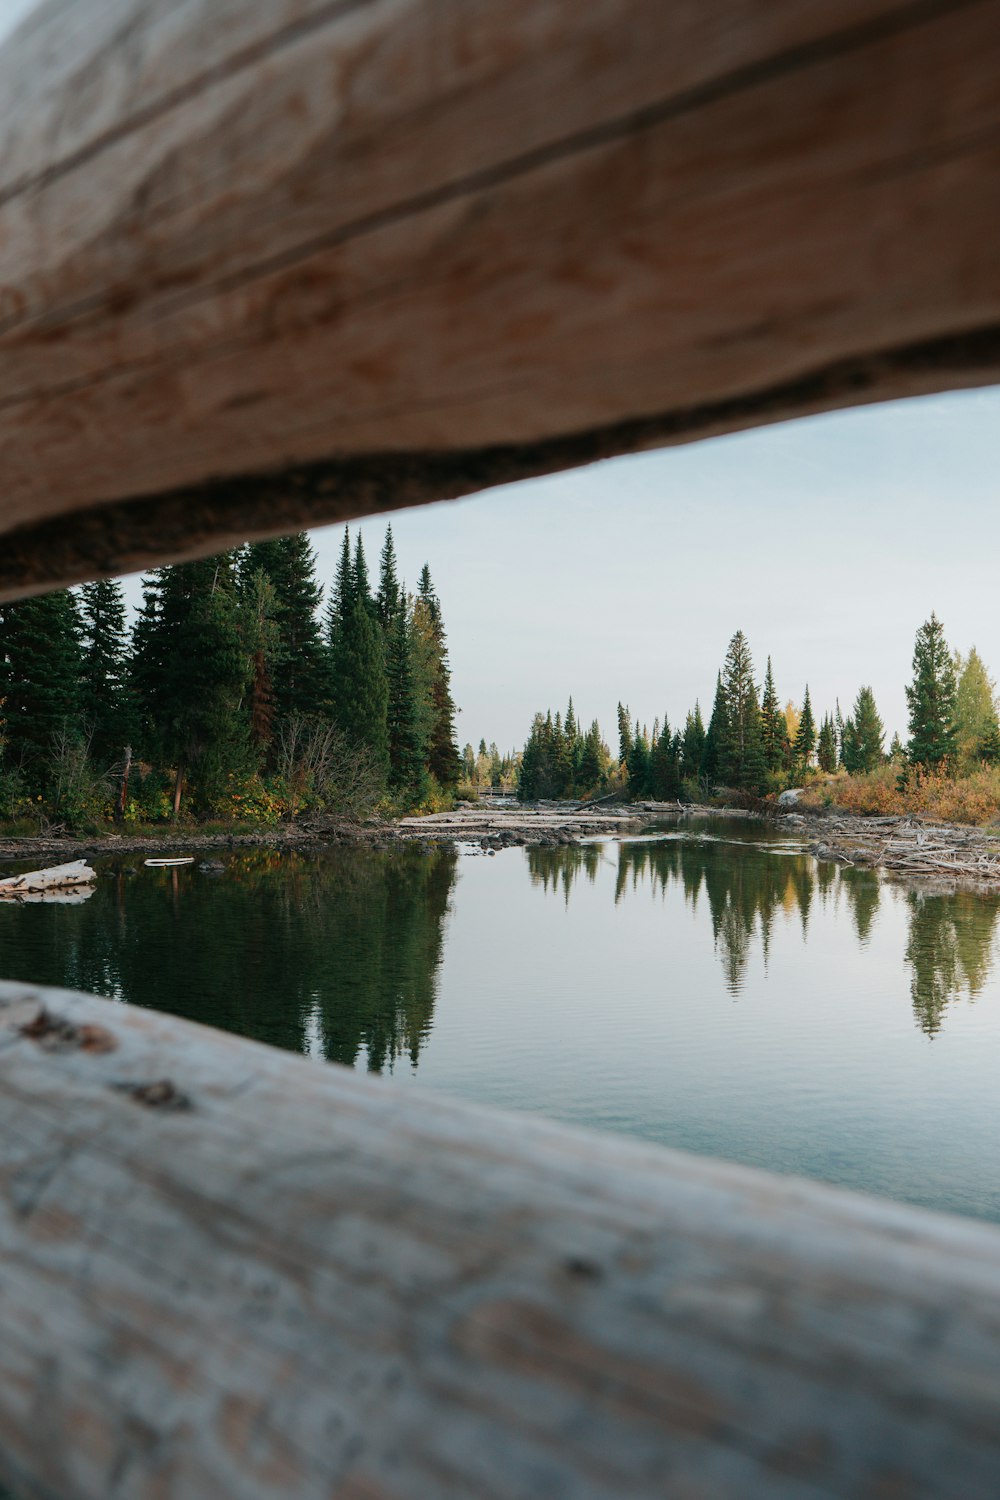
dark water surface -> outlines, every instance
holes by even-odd
[[[92,897],[77,905],[0,906],[0,972],[4,977],[79,988],[178,1014],[449,1093],[1000,1221],[1000,984],[997,977],[998,897],[921,893],[817,861],[758,827],[714,820],[633,840],[551,850],[509,850],[491,858],[448,850],[333,850],[309,856],[243,851],[227,858],[225,873],[145,869],[140,858],[97,861],[102,876]]]

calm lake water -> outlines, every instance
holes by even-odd
[[[664,829],[650,837],[552,850],[512,849],[491,858],[448,849],[339,850],[307,855],[243,852],[229,856],[222,874],[144,868],[141,858],[96,861],[102,876],[92,897],[79,905],[0,906],[0,971],[5,977],[79,988],[186,1016],[355,1067],[389,1071],[408,1084],[893,1196],[915,1203],[1000,1221],[1000,984],[997,972],[999,898],[922,893],[881,882],[872,873],[825,865],[756,826],[717,820]]]

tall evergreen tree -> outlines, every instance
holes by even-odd
[[[334,719],[350,743],[367,747],[377,776],[384,787],[388,782],[390,770],[388,720],[389,691],[383,635],[368,588],[367,571],[362,540],[359,532],[353,563],[351,557],[347,528],[327,617],[332,677]]]
[[[706,734],[699,705],[696,701],[695,709],[687,714],[682,738],[680,760],[680,774],[684,781],[696,781],[701,773]]]
[[[604,783],[609,757],[603,741],[598,723],[595,718],[583,739],[579,771],[580,792],[593,795]]]
[[[816,728],[811,703],[809,689],[807,684],[805,692],[802,709],[793,746],[793,753],[796,764],[804,771],[810,766],[816,746]]]
[[[764,758],[768,773],[778,773],[786,767],[788,759],[788,741],[786,720],[776,691],[771,660],[769,655],[761,706],[761,733]]]
[[[90,739],[90,754],[97,765],[104,769],[122,760],[132,732],[128,687],[128,644],[124,590],[118,580],[101,580],[83,585],[81,592],[80,612],[81,630],[81,709],[85,731]]]
[[[653,798],[664,801],[677,799],[680,789],[680,739],[673,734],[666,715],[664,715],[663,726],[654,736],[650,756],[650,781]]]
[[[641,800],[650,796],[650,746],[645,732],[637,727],[632,740],[627,766],[629,796],[634,800]]]
[[[386,532],[380,559],[380,578],[378,592],[376,596],[376,608],[379,619],[384,631],[389,632],[394,624],[401,608],[405,603],[405,594],[398,577],[398,568],[391,525],[386,527]]]
[[[422,801],[428,789],[428,754],[433,721],[432,681],[434,668],[429,656],[422,693],[420,686],[419,657],[414,640],[412,619],[406,593],[400,581],[391,527],[387,528],[380,559],[379,585],[375,600],[375,611],[382,633],[387,683],[387,726],[389,762],[389,784],[394,793],[412,804]]]
[[[703,749],[700,776],[710,789],[716,785],[721,775],[721,764],[722,746],[728,735],[728,714],[726,697],[720,672],[717,677],[716,689],[712,712],[706,732]]]
[[[954,756],[956,747],[956,684],[953,658],[944,637],[943,626],[934,613],[917,631],[913,659],[913,682],[905,689],[909,711],[909,733],[908,758],[913,765],[930,769],[939,768]]]
[[[0,604],[0,714],[3,722],[4,762],[7,767],[22,770],[32,791],[40,793],[48,790],[53,741],[65,731],[78,738],[81,734],[81,624],[76,598],[66,589],[44,595]]]
[[[753,674],[753,664],[747,640],[742,631],[737,631],[731,639],[722,672],[722,688],[726,709],[725,729],[719,740],[719,772],[724,784],[743,790],[759,790],[763,786],[766,772],[760,710]]]
[[[273,682],[274,715],[277,719],[324,712],[329,708],[330,693],[329,660],[317,614],[323,593],[316,576],[316,556],[307,535],[301,532],[277,539],[248,545],[240,564],[241,592],[250,592],[256,573],[263,572],[274,591],[273,615],[278,631],[268,652],[267,671]]]
[[[244,768],[248,754],[249,724],[243,709],[248,678],[248,660],[242,632],[233,553],[225,553],[213,558],[158,569],[146,582],[144,607],[133,635],[132,683],[144,731],[145,748],[175,770],[174,813],[180,812],[184,782],[190,777],[201,799],[208,804],[217,795],[228,772]]]
[[[619,701],[617,708],[617,716],[619,739],[619,762],[623,767],[627,767],[629,755],[632,748],[633,738],[630,711]]]
[[[859,691],[849,720],[850,730],[850,743],[844,762],[848,770],[854,772],[871,772],[884,762],[884,729],[882,721],[878,713],[872,688],[866,684]]]
[[[455,729],[455,707],[451,692],[447,645],[440,602],[433,587],[429,568],[425,563],[418,584],[418,603],[426,617],[435,649],[434,672],[431,690],[433,709],[433,716],[428,751],[428,769],[440,787],[449,791],[457,784],[460,768]]]
[[[836,731],[834,721],[831,715],[827,714],[822,720],[817,741],[817,761],[820,769],[825,772],[830,773],[836,770],[838,757]]]
[[[843,723],[841,733],[841,742],[840,761],[849,774],[855,774],[861,769],[858,736],[853,717],[849,715]]]

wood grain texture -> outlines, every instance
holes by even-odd
[[[993,1228],[621,1140],[477,1109],[112,1002],[7,983],[0,991],[0,1475],[16,1496],[140,1500],[453,1500],[610,1500],[697,1496],[705,1500],[820,1500],[828,1497],[993,1500],[1000,1491],[1000,1232]]]
[[[48,0],[0,50],[0,536],[0,590],[7,593],[207,550],[248,536],[432,499],[610,454],[858,402],[995,380],[1000,372],[1000,0],[460,0]]]

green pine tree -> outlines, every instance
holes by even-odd
[[[652,795],[656,800],[671,801],[678,797],[680,789],[680,765],[681,743],[680,737],[673,734],[666,715],[664,715],[663,727],[654,735],[650,758],[650,778]]]
[[[376,776],[383,787],[388,783],[390,772],[388,717],[389,690],[383,635],[368,588],[367,569],[360,532],[352,563],[349,535],[346,529],[327,620],[335,721],[350,744],[366,747]]]
[[[706,734],[699,705],[696,701],[695,709],[687,714],[681,743],[680,764],[680,774],[683,781],[696,782],[701,772]]]
[[[957,743],[956,719],[956,685],[954,661],[944,637],[943,626],[933,613],[916,634],[913,660],[913,682],[905,689],[909,711],[909,732],[908,759],[914,766],[929,769],[941,768],[954,757]]]
[[[781,772],[788,764],[788,736],[786,719],[775,686],[771,658],[768,657],[764,689],[761,704],[761,731],[763,752],[767,771],[773,774]]]
[[[617,708],[617,716],[619,736],[619,764],[626,768],[633,742],[631,719],[630,711],[619,702]]]
[[[710,790],[718,784],[721,773],[721,748],[728,735],[728,710],[721,672],[717,677],[717,682],[713,708],[705,736],[700,771],[700,778]]]
[[[633,737],[627,765],[629,795],[632,800],[642,800],[650,796],[650,746],[645,732],[637,727]]]
[[[604,788],[610,757],[602,738],[598,723],[595,718],[583,740],[579,772],[580,793],[592,795]]]
[[[428,750],[428,770],[442,789],[451,790],[457,783],[460,771],[455,728],[455,706],[451,693],[447,644],[440,602],[433,587],[429,568],[425,563],[418,584],[418,603],[424,614],[434,650],[433,673],[431,696],[433,710]]]
[[[748,643],[742,631],[737,631],[731,639],[722,671],[722,690],[726,706],[725,728],[719,739],[719,775],[724,784],[738,789],[756,791],[762,789],[766,776],[766,771],[760,709],[753,674],[753,665]]]
[[[32,794],[43,794],[50,789],[51,763],[55,740],[67,735],[76,740],[82,739],[81,704],[81,624],[76,598],[69,590],[60,590],[45,595],[0,604],[0,711],[3,721],[4,763],[7,768],[21,771]]]
[[[836,732],[834,721],[831,715],[827,714],[822,720],[817,742],[817,761],[820,769],[828,774],[836,770],[838,756]]]
[[[80,608],[82,652],[81,667],[81,709],[85,731],[90,741],[90,754],[96,765],[103,770],[124,760],[125,746],[131,742],[132,730],[128,683],[128,643],[124,589],[118,580],[98,580],[84,585],[81,591]]]
[[[273,681],[274,718],[281,720],[297,715],[313,715],[328,711],[331,692],[328,655],[317,614],[323,594],[316,575],[316,556],[306,534],[300,532],[278,539],[252,544],[246,548],[240,564],[241,591],[252,590],[255,574],[263,572],[274,591],[272,616],[278,628],[268,652],[267,671]]]
[[[144,607],[133,634],[132,681],[146,754],[174,770],[174,813],[180,812],[184,785],[190,781],[198,806],[208,810],[222,793],[228,773],[245,769],[249,759],[249,719],[245,710],[249,665],[243,634],[234,554],[225,553],[213,558],[158,569],[146,582]]]
[[[871,772],[884,762],[884,726],[878,713],[872,689],[866,685],[859,690],[851,715],[852,744],[849,758],[854,762],[847,769],[858,772]]]
[[[807,684],[802,709],[793,747],[793,754],[796,765],[803,773],[811,765],[816,746],[816,728],[811,703],[809,689]]]

